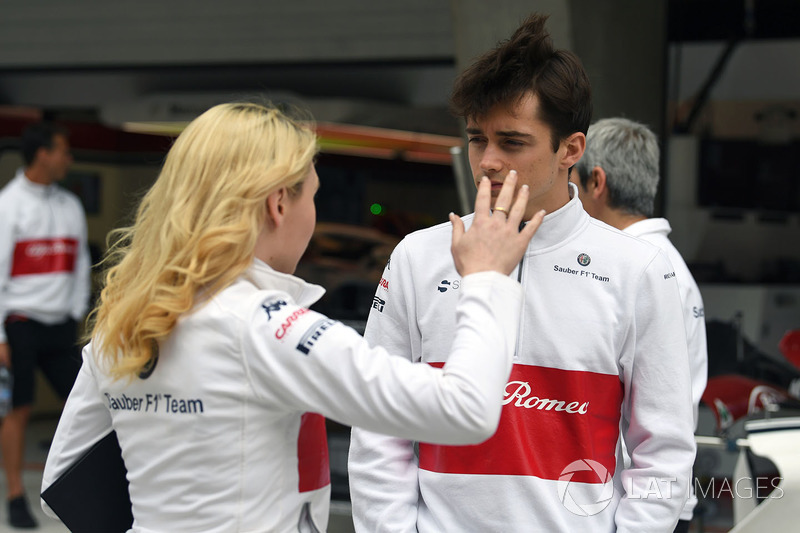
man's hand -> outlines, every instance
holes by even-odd
[[[8,343],[0,343],[0,366],[4,366],[7,368],[11,368],[11,355],[10,348]]]
[[[453,228],[453,233],[451,250],[457,270],[462,276],[481,271],[498,271],[508,276],[520,261],[526,250],[529,242],[541,224],[545,214],[544,210],[536,213],[520,232],[519,228],[530,196],[527,184],[522,186],[514,199],[514,191],[517,181],[517,172],[512,170],[504,181],[496,202],[494,212],[491,209],[491,187],[489,178],[484,177],[479,184],[475,207],[474,219],[469,231],[465,231],[464,224],[460,217],[451,213],[450,218]]]

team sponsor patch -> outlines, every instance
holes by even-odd
[[[376,296],[373,299],[372,308],[377,310],[377,311],[382,313],[383,312],[386,301]]]
[[[670,279],[676,277],[676,275],[674,271],[663,275],[665,280]]]
[[[379,286],[384,290],[387,292],[389,291],[389,284],[388,280],[382,277],[379,283]]]
[[[441,281],[439,285],[437,286],[437,290],[441,293],[446,292],[449,288],[454,290],[459,289],[460,285],[460,280],[455,280],[451,281],[446,279]]]
[[[302,336],[297,346],[297,350],[306,355],[308,355],[313,347],[326,330],[330,328],[337,321],[325,318],[314,322],[308,330]]]
[[[279,340],[283,339],[286,334],[301,316],[309,312],[309,309],[305,308],[298,308],[286,318],[275,333],[275,337]]]
[[[513,368],[504,391],[503,410],[498,428],[494,436],[480,444],[469,446],[447,446],[419,443],[419,465],[421,469],[434,472],[463,474],[533,476],[541,479],[558,480],[566,466],[578,459],[587,458],[597,462],[610,472],[614,472],[616,465],[615,451],[619,434],[620,408],[623,397],[623,387],[618,375],[559,369],[517,364]],[[591,471],[575,474],[571,481],[586,483],[599,483]],[[444,363],[429,363],[435,367],[442,367]]]
[[[272,320],[272,313],[275,313],[287,305],[287,302],[283,300],[275,300],[262,304],[262,308],[264,309],[267,314],[268,320]]]
[[[577,256],[577,260],[578,264],[582,266],[586,266],[590,264],[591,260],[590,256],[586,253],[582,253]]]
[[[79,245],[77,239],[69,238],[55,238],[53,239],[42,239],[23,241],[18,241],[15,245],[10,273],[11,277],[40,274],[47,274],[74,271]]]

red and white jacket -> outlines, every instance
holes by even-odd
[[[43,491],[84,452],[113,429],[117,432],[127,470],[134,517],[133,532],[324,532],[329,514],[330,482],[324,416],[342,423],[407,437],[452,444],[477,443],[493,434],[501,413],[502,392],[511,367],[522,298],[519,282],[492,271],[465,276],[457,308],[458,326],[450,361],[443,371],[388,355],[382,348],[371,348],[355,330],[308,309],[325,291],[256,261],[236,282],[179,320],[175,329],[159,346],[159,358],[148,377],[114,381],[96,357],[94,341],[85,347],[83,365],[62,414],[43,472]]]
[[[57,324],[69,318],[82,319],[87,311],[90,291],[90,258],[87,245],[87,235],[85,215],[79,200],[75,195],[54,184],[47,186],[35,183],[25,177],[21,168],[12,180],[0,192],[0,326],[8,315],[17,313],[46,324]],[[4,327],[0,327],[0,342],[6,342]]]
[[[414,442],[353,428],[348,469],[354,520],[358,532],[483,533],[490,531],[561,532],[672,532],[685,501],[695,454],[688,358],[679,293],[672,266],[659,249],[587,216],[572,185],[572,201],[545,217],[513,279],[521,279],[525,297],[511,376],[505,388],[505,402],[498,430],[493,437],[478,446],[443,446]],[[382,306],[371,311],[365,336],[369,342],[437,367],[447,360],[455,324],[454,305],[463,286],[450,257],[449,223],[410,234],[396,248],[374,297]],[[629,469],[622,466],[620,430],[633,461]]]

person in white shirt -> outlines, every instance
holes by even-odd
[[[706,386],[708,361],[703,300],[697,284],[681,255],[668,238],[671,229],[668,221],[663,218],[652,218],[659,179],[659,146],[655,134],[643,124],[624,118],[605,118],[589,126],[587,137],[587,147],[573,174],[573,180],[579,188],[581,201],[589,215],[627,233],[638,237],[654,244],[666,252],[675,271],[681,297],[692,381],[693,421],[696,430],[699,403]],[[690,485],[690,496],[681,514],[676,533],[688,531],[697,501],[692,485]]]
[[[134,532],[325,531],[329,517],[330,475],[323,417],[407,438],[454,444],[478,443],[493,434],[501,412],[502,390],[510,370],[521,305],[520,283],[508,277],[544,216],[540,213],[521,231],[520,225],[528,198],[528,187],[516,193],[513,180],[499,193],[509,216],[491,215],[489,180],[480,185],[474,221],[466,232],[460,218],[452,214],[452,264],[464,277],[451,360],[442,370],[413,364],[365,342],[353,329],[308,309],[325,291],[292,275],[316,227],[314,198],[320,183],[312,162],[317,149],[313,125],[276,108],[247,102],[216,105],[193,121],[174,142],[157,181],[143,199],[132,226],[120,230],[106,260],[110,266],[94,317],[90,343],[84,348],[82,369],[61,417],[43,472],[43,491],[96,442],[115,430],[128,474]]]
[[[547,215],[512,277],[521,281],[525,296],[512,372],[504,392],[505,402],[498,430],[490,439],[476,446],[446,446],[387,435],[364,428],[352,428],[348,468],[354,521],[358,532],[459,533],[511,532],[672,532],[683,506],[695,455],[688,360],[678,287],[670,263],[658,248],[588,217],[568,174],[584,153],[586,131],[592,118],[589,81],[576,55],[554,48],[544,27],[546,18],[537,14],[525,20],[511,37],[476,60],[457,79],[450,99],[455,112],[465,119],[470,165],[477,185],[487,175],[495,193],[512,177],[532,190],[524,219],[545,208]],[[448,362],[456,323],[455,306],[464,281],[446,257],[451,241],[446,223],[410,234],[395,248],[375,296],[384,303],[370,312],[364,338],[410,360],[438,367]],[[621,446],[625,445],[632,460],[625,465]],[[495,210],[506,207],[497,196]]]
[[[0,192],[0,365],[10,368],[13,378],[13,408],[3,419],[0,429],[0,442],[8,492],[8,522],[14,528],[33,528],[37,525],[25,498],[22,476],[25,433],[35,395],[35,370],[39,368],[60,398],[66,400],[80,367],[80,352],[77,345],[78,322],[84,318],[89,305],[90,285],[90,262],[85,215],[79,198],[56,184],[66,176],[72,161],[67,130],[50,122],[37,122],[27,127],[22,136],[22,153],[25,165]]]

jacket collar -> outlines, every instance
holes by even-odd
[[[643,220],[630,225],[623,230],[624,232],[638,237],[647,234],[651,234],[655,233],[659,234],[668,235],[671,231],[671,227],[668,221],[663,218],[650,218],[652,219]]]
[[[531,241],[528,252],[544,252],[561,245],[589,223],[590,218],[583,208],[578,196],[578,190],[576,185],[570,182],[570,201],[560,208],[546,215],[542,224]]]
[[[24,167],[20,167],[17,172],[13,180],[19,188],[28,193],[40,197],[45,197],[53,193],[56,189],[57,185],[55,184],[45,185],[31,181],[25,174]]]
[[[321,298],[325,294],[325,289],[321,286],[309,283],[295,276],[279,272],[275,270],[259,259],[254,259],[254,262],[246,272],[245,277],[251,281],[258,288],[264,290],[279,290],[285,292],[291,296],[295,302],[304,307],[309,307]]]

